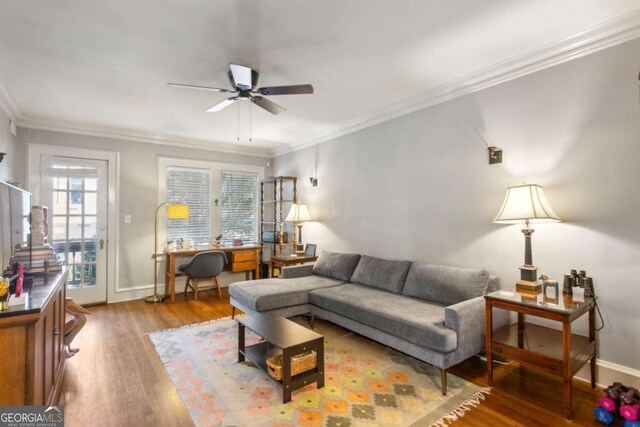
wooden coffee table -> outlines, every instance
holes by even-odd
[[[238,362],[244,362],[246,358],[264,371],[274,381],[281,384],[283,388],[283,403],[291,402],[291,392],[316,382],[318,388],[322,388],[324,384],[324,337],[319,334],[281,316],[270,314],[262,314],[238,319]],[[317,364],[316,368],[291,377],[291,357],[307,351],[315,351],[317,355]],[[282,380],[276,380],[268,374],[266,359],[282,353]],[[249,346],[245,345],[245,327],[266,340],[263,342]]]

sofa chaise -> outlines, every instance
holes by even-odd
[[[446,394],[446,369],[484,350],[485,346],[485,313],[484,294],[499,289],[499,278],[490,275],[486,270],[435,265],[406,261],[387,260],[358,254],[345,254],[323,251],[315,264],[282,268],[281,277],[232,283],[229,288],[233,316],[237,308],[249,314],[274,313],[287,317],[310,313],[313,319],[318,316],[439,368],[441,375],[442,395]],[[503,316],[496,323],[500,325],[509,321]]]

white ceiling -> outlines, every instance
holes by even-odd
[[[308,142],[343,126],[407,101],[446,83],[504,61],[537,51],[549,44],[580,33],[640,8],[639,0],[324,0],[320,1],[280,0],[261,1],[247,0],[74,0],[0,0],[0,85],[19,116],[18,123],[45,123],[58,128],[97,130],[113,134],[145,137],[270,153]],[[238,110],[235,106],[218,113],[205,113],[206,109],[226,97],[222,94],[167,88],[168,81],[228,88],[227,63],[244,64],[260,71],[260,86],[311,83],[315,88],[315,95],[270,97],[289,111],[277,116],[253,107],[253,142],[249,142],[248,103],[241,103],[240,143],[236,141]]]

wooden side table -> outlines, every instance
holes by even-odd
[[[275,268],[280,268],[288,266],[312,262],[317,260],[317,256],[303,256],[272,256],[269,266],[269,278],[274,277],[273,273]]]
[[[595,389],[596,346],[595,325],[595,300],[591,298],[584,299],[580,290],[573,296],[560,294],[557,298],[549,298],[543,293],[536,295],[529,295],[516,292],[498,291],[485,295],[486,309],[486,343],[488,383],[493,386],[493,356],[502,356],[528,364],[563,378],[564,386],[565,416],[567,420],[572,420],[572,378],[586,363],[590,361],[591,386]],[[492,308],[500,308],[518,313],[518,322],[512,325],[493,332]],[[571,334],[572,321],[589,312],[589,337]],[[562,331],[525,322],[525,314],[562,322]]]

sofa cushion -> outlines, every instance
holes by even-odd
[[[345,317],[377,329],[420,346],[440,352],[448,352],[454,350],[457,345],[457,336],[456,332],[444,326],[445,314],[445,306],[365,286],[351,283],[326,289],[320,289],[312,291],[309,298],[312,304]]]
[[[351,282],[378,288],[396,293],[401,293],[404,285],[405,279],[411,265],[411,261],[399,261],[383,259],[362,255],[351,278]]]
[[[313,268],[313,273],[317,275],[323,276],[345,281],[349,281],[357,265],[360,258],[360,254],[349,254],[337,253],[326,251],[322,251]]]
[[[232,283],[229,287],[229,292],[232,298],[236,300],[243,305],[257,312],[272,310],[309,303],[309,292],[315,289],[331,287],[345,283],[346,282],[321,276],[312,275],[294,279],[283,279],[277,278],[245,281]]]
[[[404,295],[423,299],[447,305],[455,304],[472,298],[484,295],[486,291],[489,278],[487,270],[425,264],[414,262],[409,270],[402,293]]]

